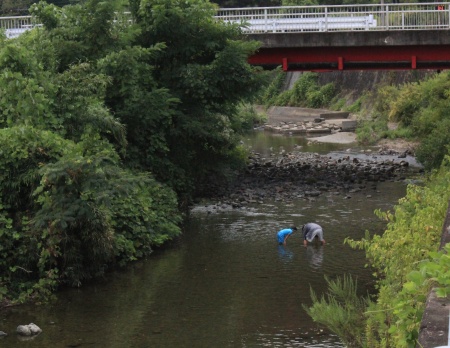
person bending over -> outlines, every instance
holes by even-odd
[[[302,231],[304,240],[303,242],[304,246],[307,246],[309,241],[310,243],[314,241],[314,239],[318,239],[322,244],[323,245],[325,245],[325,240],[323,237],[323,230],[321,226],[315,223],[308,223],[304,225],[303,224]]]
[[[295,231],[297,231],[297,229],[294,225],[293,227],[285,229],[280,230],[277,234],[277,240],[279,245],[286,245],[286,242],[289,236]]]

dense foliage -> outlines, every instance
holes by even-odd
[[[331,83],[321,86],[318,84],[318,73],[308,72],[302,73],[298,79],[290,89],[285,90],[285,74],[279,67],[273,74],[270,85],[265,89],[260,98],[260,103],[265,105],[266,108],[274,105],[279,106],[306,107],[313,108],[320,108],[330,106],[336,96],[335,84]]]
[[[424,80],[410,83],[400,86],[384,86],[375,93],[372,118],[363,120],[358,130],[359,141],[370,143],[385,137],[402,137],[419,140],[420,144],[416,151],[417,160],[422,163],[427,170],[439,167],[444,157],[448,152],[450,141],[447,135],[450,128],[450,95],[449,91],[450,85],[450,72],[444,72],[430,76]],[[400,126],[395,130],[388,130],[388,122],[394,122]]]
[[[255,7],[289,6],[308,6],[323,5],[368,4],[378,4],[380,1],[370,0],[212,0],[211,2],[218,5],[219,7],[228,8]],[[37,0],[2,0],[0,3],[0,15],[5,16],[27,15],[30,5],[40,2]],[[84,2],[81,0],[48,0],[48,4],[53,4],[60,7]],[[385,3],[393,2],[392,3],[399,2],[398,0],[394,0],[392,1],[385,1]],[[401,1],[404,2],[413,3],[418,1]],[[131,3],[140,1],[131,0],[130,3]]]
[[[315,322],[325,325],[333,332],[339,336],[344,344],[349,348],[358,348],[363,347],[365,343],[364,326],[364,313],[370,300],[368,296],[363,296],[358,292],[357,281],[345,274],[342,278],[339,277],[335,280],[326,279],[328,286],[328,292],[319,299],[314,290],[310,290],[313,303],[310,307],[304,305],[303,307],[308,314],[312,317]]]
[[[366,313],[366,338],[368,347],[407,347],[414,346],[417,338],[420,321],[428,292],[433,284],[433,279],[443,286],[441,293],[445,296],[450,279],[450,275],[446,270],[448,263],[443,262],[432,267],[428,266],[428,271],[422,267],[421,261],[431,258],[439,259],[435,252],[438,248],[441,236],[443,222],[445,217],[450,197],[450,183],[449,164],[447,160],[438,172],[434,173],[424,186],[409,185],[406,197],[401,199],[395,209],[394,213],[377,211],[377,214],[388,222],[387,228],[383,235],[368,236],[360,241],[348,241],[352,246],[364,248],[370,263],[377,271],[378,282],[378,293],[376,301],[369,308]]]
[[[243,163],[242,151],[237,147],[239,133],[252,124],[248,120],[254,116],[243,108],[243,102],[250,100],[261,84],[261,75],[247,63],[247,58],[257,47],[256,43],[242,41],[240,29],[236,26],[219,24],[212,17],[216,7],[204,0],[145,0],[132,2],[90,0],[61,8],[43,1],[32,5],[30,11],[43,25],[12,40],[0,38],[0,149],[0,303],[46,298],[61,283],[78,286],[84,281],[102,274],[112,265],[121,265],[150,254],[152,249],[180,234],[180,206],[189,202],[199,183],[208,175],[226,173],[226,169]],[[120,15],[130,5],[134,9],[133,17]]]

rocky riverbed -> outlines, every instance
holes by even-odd
[[[265,155],[252,151],[249,156],[247,167],[231,185],[215,183],[208,183],[201,194],[209,199],[196,207],[202,207],[209,212],[225,209],[243,208],[251,204],[262,204],[267,200],[271,200],[287,202],[296,199],[314,200],[318,196],[325,193],[343,197],[343,199],[351,199],[353,193],[365,190],[368,198],[377,188],[377,183],[384,181],[403,181],[416,176],[423,171],[414,159],[414,145],[400,140],[381,143],[377,150],[356,151],[351,149],[340,153],[319,154],[306,152],[300,148],[287,152],[273,152]],[[328,142],[340,144],[356,144],[356,134],[343,128],[352,129],[357,125],[347,114],[325,110],[285,107],[273,107],[267,111],[268,120],[262,129],[269,133],[281,133],[288,137],[297,134],[317,137],[309,137],[308,142]]]
[[[221,186],[210,187],[208,196],[213,198],[203,205],[210,212],[219,210],[244,208],[250,204],[262,204],[267,200],[288,202],[295,199],[301,199],[312,200],[316,197],[323,194],[332,194],[347,199],[351,199],[354,192],[364,191],[369,199],[377,187],[377,183],[384,181],[399,181],[410,180],[422,172],[421,167],[415,162],[412,151],[408,149],[399,151],[385,147],[381,147],[376,153],[370,151],[358,153],[352,152],[334,153],[326,155],[296,151],[268,155],[264,156],[258,153],[252,152],[249,157],[247,168],[240,174],[235,182],[227,187]]]

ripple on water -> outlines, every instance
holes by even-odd
[[[329,334],[317,329],[311,329],[307,330],[298,328],[297,330],[280,330],[280,333],[272,334],[259,333],[255,339],[257,347],[284,347],[282,348],[291,347],[314,348],[330,348],[345,347],[336,335]],[[245,337],[243,340],[243,347],[247,347]]]
[[[204,210],[193,213],[185,227],[179,243],[155,253],[152,257],[132,265],[125,271],[110,273],[107,281],[60,293],[58,303],[27,312],[22,308],[17,308],[2,321],[2,330],[12,332],[18,324],[34,322],[45,331],[31,343],[34,348],[60,347],[95,342],[95,348],[136,347],[166,348],[171,347],[290,347],[327,348],[343,347],[338,338],[325,331],[321,333],[310,328],[317,327],[301,306],[311,304],[310,291],[311,287],[320,297],[327,290],[324,276],[334,279],[347,273],[355,276],[364,291],[372,280],[370,270],[364,267],[366,261],[363,250],[353,250],[342,242],[347,237],[358,239],[364,236],[366,229],[379,233],[385,225],[374,217],[373,210],[391,208],[397,199],[404,195],[405,187],[394,183],[386,183],[379,186],[372,199],[364,199],[365,195],[355,193],[352,199],[338,199],[331,205],[324,194],[312,202],[300,199],[287,206],[281,202],[251,206],[247,209],[218,210],[209,214]],[[276,231],[294,224],[298,226],[308,221],[318,221],[323,227],[327,244],[304,248],[300,232],[293,235],[284,247],[276,244]],[[2,343],[2,347],[11,348],[18,346],[14,336],[10,335]]]

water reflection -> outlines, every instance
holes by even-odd
[[[287,263],[292,261],[294,257],[294,253],[285,246],[283,245],[278,245],[278,252],[279,258],[283,263]]]
[[[385,182],[379,184],[369,197],[363,192],[355,192],[350,200],[338,195],[324,194],[311,201],[302,199],[294,200],[289,204],[273,201],[250,205],[242,209],[214,210],[207,207],[194,211],[184,227],[182,236],[177,243],[119,272],[110,273],[106,279],[79,289],[72,289],[59,293],[57,302],[52,305],[39,307],[27,306],[13,308],[0,314],[0,329],[10,334],[0,344],[4,348],[23,347],[44,348],[86,346],[100,348],[148,347],[163,348],[281,347],[334,348],[343,346],[336,336],[325,330],[321,331],[301,307],[310,304],[310,287],[320,296],[326,291],[325,275],[331,277],[348,273],[358,277],[359,284],[363,285],[372,282],[371,271],[364,267],[366,261],[364,251],[352,249],[342,243],[346,237],[361,239],[367,230],[379,234],[386,225],[373,214],[374,209],[389,210],[405,193],[407,187],[400,183]],[[326,232],[327,245],[304,247],[301,234],[293,235],[286,246],[276,246],[275,235],[281,226],[297,225],[318,220]],[[13,331],[18,325],[33,322],[43,329],[43,333],[30,342],[19,342]]]
[[[324,249],[327,247],[320,245],[308,245],[306,248],[306,255],[307,263],[311,269],[316,270],[317,270],[321,269],[324,257]]]
[[[349,148],[349,144],[316,143],[312,142],[303,136],[293,135],[288,136],[280,134],[272,134],[268,135],[265,131],[256,131],[244,137],[243,142],[246,147],[265,156],[273,154],[278,154],[295,150],[307,152],[327,153],[333,151],[345,150]]]
[[[268,134],[263,131],[255,131],[243,138],[243,143],[247,148],[264,156],[267,156],[295,151],[296,152],[304,152],[322,154],[326,154],[332,159],[336,159],[349,156],[352,161],[355,158],[359,160],[370,160],[377,161],[381,159],[387,161],[393,161],[397,163],[403,161],[408,162],[410,166],[421,167],[415,158],[409,155],[402,159],[397,155],[384,155],[382,156],[378,154],[378,148],[371,146],[364,146],[356,144],[344,144],[322,143],[311,141],[315,138],[308,138],[298,135]]]

